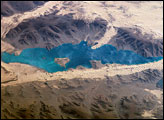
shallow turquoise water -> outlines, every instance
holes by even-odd
[[[137,54],[132,51],[126,50],[120,50],[118,51],[114,46],[110,45],[104,45],[99,48],[95,49],[91,49],[91,47],[87,46],[87,42],[83,41],[81,43],[73,45],[71,43],[63,44],[60,46],[54,48],[49,51],[47,49],[43,48],[28,48],[23,50],[19,56],[15,56],[14,54],[10,54],[6,52],[3,52],[1,56],[2,60],[6,63],[14,62],[28,64],[45,70],[50,73],[60,71],[64,71],[69,69],[70,68],[75,68],[79,65],[81,65],[85,67],[90,68],[92,67],[89,61],[92,60],[101,60],[102,64],[109,63],[128,64],[126,65],[139,64],[143,64],[145,63],[157,61],[163,59],[163,57],[148,57],[146,58]],[[71,60],[66,64],[66,68],[62,67],[56,63],[54,61],[55,58],[64,58],[67,57]]]

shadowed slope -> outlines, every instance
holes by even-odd
[[[2,98],[1,103],[2,107],[1,114],[2,114],[1,118],[23,118],[21,119],[29,118],[27,119],[34,118],[38,119],[43,118],[90,118],[111,118],[134,119],[144,118],[142,114],[144,110],[151,110],[159,107],[158,111],[154,110],[153,114],[155,118],[162,118],[163,115],[162,110],[159,106],[158,99],[152,94],[143,90],[146,88],[156,89],[156,82],[161,79],[162,75],[162,71],[156,70],[145,70],[145,71],[129,75],[118,75],[111,77],[106,77],[106,79],[86,79],[76,78],[69,80],[64,79],[56,80],[41,82],[30,82],[26,83],[18,84],[14,86],[3,86],[1,94]]]
[[[139,29],[129,28],[116,28],[117,30],[117,34],[111,38],[111,39],[108,43],[108,44],[112,44],[114,46],[118,49],[131,50],[145,57],[150,57],[154,56],[155,57],[159,56],[163,56],[163,39],[155,39],[149,34],[142,35],[141,31]]]
[[[37,7],[38,6],[42,5],[47,1],[1,1],[1,17],[3,17],[10,16],[16,13],[21,13],[32,10],[33,9]]]

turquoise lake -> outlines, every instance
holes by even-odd
[[[99,48],[95,49],[91,49],[91,46],[87,46],[87,42],[83,41],[78,44],[72,45],[71,43],[63,44],[60,46],[54,48],[49,51],[45,48],[28,48],[23,50],[19,56],[15,56],[14,54],[10,54],[6,52],[3,52],[1,56],[2,61],[6,63],[12,63],[16,62],[19,63],[28,64],[45,70],[51,73],[59,71],[65,71],[69,69],[70,68],[75,68],[79,65],[81,65],[85,67],[90,68],[92,67],[90,61],[91,60],[101,60],[101,63],[104,64],[108,63],[111,64],[113,63],[130,65],[139,64],[143,64],[145,63],[157,61],[163,59],[163,57],[148,57],[146,58],[135,53],[135,52],[128,50],[117,50],[114,46],[110,45],[104,45]],[[65,68],[54,62],[55,57],[56,58],[65,58],[65,57],[69,58],[70,62],[67,63]]]

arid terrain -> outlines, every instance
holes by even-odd
[[[81,65],[75,68],[71,68],[66,71],[61,71],[50,73],[42,69],[30,65],[17,62],[11,63],[5,63],[1,58],[1,119],[53,119],[57,118],[62,119],[71,118],[126,119],[163,119],[163,59],[158,61],[142,64],[131,65],[121,64],[102,64],[101,61],[95,60],[90,61],[92,68],[87,68]],[[87,45],[93,49],[97,49],[106,44],[112,45],[119,50],[130,50],[144,57],[163,57],[163,1],[147,1],[143,2],[139,1],[132,2],[128,1],[49,1],[16,1],[12,2],[4,0],[1,4],[1,57],[3,52],[14,53],[17,57],[24,50],[28,48],[45,48],[49,51],[54,48],[67,43],[78,44],[82,41],[87,41]],[[66,57],[64,58],[56,58],[52,60],[64,68],[71,60]]]

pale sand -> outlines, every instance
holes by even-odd
[[[14,47],[10,44],[1,40],[1,53],[4,52],[13,53],[17,56],[21,54],[22,50],[19,50]]]
[[[4,52],[5,51],[10,53],[14,51],[15,49],[13,46],[8,43],[1,40],[1,52]]]
[[[25,20],[41,16],[42,15],[44,15],[48,13],[49,14],[53,12],[53,6],[55,6],[59,3],[61,2],[51,1],[44,4],[44,5],[37,8],[33,10],[26,12],[25,12],[22,14],[15,14],[11,16],[7,17],[3,17],[1,20],[1,38],[5,38],[6,35],[9,30],[15,27],[24,20]],[[15,19],[16,17],[16,21]]]
[[[74,6],[67,9],[62,9],[63,6],[61,3],[64,1],[58,2],[54,1],[50,1],[32,11],[26,12],[23,14],[16,14],[12,16],[8,17],[3,17],[1,20],[1,38],[5,38],[6,35],[9,30],[15,27],[20,23],[25,20],[31,18],[39,17],[40,15],[49,14],[54,11],[53,6],[56,6],[58,11],[60,8],[58,15],[60,14],[64,15],[70,13],[75,13],[73,17],[76,19],[85,19],[89,22],[92,22],[95,18],[100,17],[108,21],[109,23],[110,18],[108,15],[109,13],[117,20],[107,24],[109,26],[124,27],[137,27],[141,29],[143,33],[149,33],[153,34],[155,38],[163,38],[163,2],[145,2],[138,4],[129,3],[120,1],[110,1],[105,3],[108,5],[112,5],[115,7],[102,7],[102,3],[97,1],[74,2]],[[72,71],[59,72],[51,74],[39,69],[32,66],[18,63],[11,63],[7,64],[1,61],[1,66],[5,68],[6,70],[10,72],[8,76],[2,69],[1,72],[1,82],[18,77],[18,80],[3,84],[2,82],[0,86],[11,85],[15,85],[19,83],[22,83],[34,81],[40,81],[57,80],[61,78],[69,79],[76,78],[90,78],[100,80],[99,78],[105,78],[105,76],[123,75],[127,75],[132,74],[136,72],[140,72],[147,69],[163,69],[163,59],[161,61],[139,65],[119,65],[115,64],[109,65],[100,69],[93,69],[77,70],[73,69]],[[94,49],[99,47],[102,45],[107,43],[113,35],[115,35],[116,31],[112,30],[107,30],[104,36],[98,43],[98,44],[92,47]],[[9,44],[4,42],[1,40],[1,48],[2,52],[4,51],[11,52],[15,51],[15,48]],[[153,90],[145,89],[145,91],[149,92],[155,95],[159,99],[161,99],[161,90]],[[156,119],[153,115],[153,111],[147,111],[145,110],[142,116],[151,118]],[[17,50],[16,54],[20,54],[21,51]],[[117,9],[122,6],[124,10]],[[83,13],[81,13],[80,6],[83,10]],[[59,89],[58,87],[54,85],[55,88]],[[14,20],[15,17],[17,21]],[[45,87],[44,85],[40,87]]]
[[[136,27],[140,29],[141,29],[143,34],[148,33],[153,34],[154,36],[154,38],[163,38],[163,3],[161,2],[145,2],[138,4],[129,3],[121,1],[110,1],[105,3],[108,5],[114,5],[114,7],[102,7],[101,3],[99,2],[86,2],[86,4],[84,4],[85,12],[84,16],[88,16],[86,18],[90,19],[94,19],[97,17],[102,16],[100,17],[108,21],[111,19],[108,15],[110,13],[113,17],[116,20],[111,23],[112,26],[121,27]],[[102,45],[107,43],[113,35],[113,33],[108,33],[108,30],[107,33],[108,34],[107,38],[104,38],[99,41],[98,44],[92,47],[94,49],[101,46]],[[119,9],[121,7],[125,10],[119,10]],[[111,35],[108,39],[109,34],[111,34]],[[156,9],[153,8],[156,7]]]
[[[153,34],[155,38],[159,38],[163,37],[163,2],[142,2],[139,4],[130,3],[126,2],[118,1],[117,2],[113,1],[105,2],[109,6],[105,7],[103,6],[102,2],[95,1],[91,2],[86,2],[88,1],[83,2],[79,1],[80,2],[72,2],[72,6],[65,6],[67,9],[63,8],[63,1],[59,2],[54,1],[50,1],[39,7],[31,11],[20,14],[16,14],[12,16],[8,17],[3,17],[1,21],[1,38],[3,39],[7,33],[10,29],[15,27],[24,20],[31,18],[39,17],[40,15],[49,14],[56,10],[60,10],[56,15],[64,15],[70,13],[76,13],[73,15],[74,19],[84,19],[91,22],[98,17],[100,17],[108,21],[108,26],[125,27],[137,27],[141,29],[144,34],[144,32]],[[104,78],[104,76],[125,75],[131,74],[133,73],[142,71],[148,69],[163,69],[163,60],[157,62],[139,65],[119,65],[113,64],[102,68],[97,70],[93,69],[79,70],[75,70],[75,69],[68,71],[53,73],[53,74],[45,72],[29,65],[20,64],[18,63],[14,63],[6,64],[1,62],[3,67],[4,65],[6,69],[10,69],[11,72],[18,76],[18,81],[9,83],[18,83],[41,80],[51,80],[60,78],[64,78],[69,79],[77,77],[86,78]],[[110,40],[108,39],[116,33],[113,29],[109,30],[96,46],[92,48],[100,47],[101,45],[105,44]],[[6,43],[1,41],[2,45],[1,50],[11,52],[15,50],[14,47]],[[109,12],[115,20],[111,24]],[[16,50],[18,55],[22,51]],[[122,10],[118,9],[122,6]],[[113,34],[109,34],[110,31]],[[14,20],[16,17],[17,21]],[[55,9],[52,7],[55,6]],[[110,6],[113,5],[113,7]],[[3,75],[2,78],[3,81]]]
[[[158,118],[153,117],[152,111],[148,111],[144,110],[144,113],[141,115],[146,118],[156,119]]]
[[[159,101],[157,102],[161,104],[161,100],[163,100],[163,91],[161,90],[156,90],[144,89],[145,91],[149,92],[157,97],[158,100]]]
[[[93,46],[92,45],[92,49],[95,49],[102,46],[102,45],[107,44],[111,37],[112,38],[115,34],[116,36],[116,32],[117,33],[113,27],[113,26],[110,28],[108,28],[104,35],[101,39],[102,40],[99,40],[95,41],[99,43]]]
[[[1,66],[12,72],[13,74],[18,76],[18,80],[6,84],[6,85],[13,84],[28,82],[35,81],[40,81],[57,80],[62,78],[66,79],[81,78],[88,78],[95,79],[99,80],[105,78],[105,76],[126,75],[132,74],[138,72],[140,72],[147,69],[159,69],[159,70],[163,69],[163,60],[160,60],[160,61],[152,63],[143,64],[137,65],[126,65],[112,64],[108,64],[108,66],[103,67],[99,69],[86,69],[84,70],[74,69],[66,71],[53,73],[48,73],[42,70],[32,66],[24,64],[16,63],[11,63],[7,64],[1,61]],[[2,81],[6,81],[2,73]]]
[[[156,38],[163,37],[163,2],[158,1],[156,2],[142,2],[138,4],[136,4],[120,1],[110,1],[106,2],[106,7],[101,3],[103,2],[95,1],[91,2],[91,1],[87,2],[87,1],[82,2],[82,1],[77,2],[72,2],[72,5],[68,6],[63,5],[63,1],[57,2],[59,1],[50,1],[39,7],[31,11],[23,13],[24,14],[16,14],[12,16],[8,17],[3,17],[1,21],[1,37],[4,38],[6,34],[10,29],[15,27],[16,26],[21,22],[24,20],[31,18],[39,17],[41,15],[49,14],[53,12],[55,10],[61,10],[56,14],[59,15],[64,15],[70,13],[74,13],[73,17],[75,18],[73,19],[84,19],[88,21],[88,22],[92,22],[95,18],[100,17],[108,21],[111,26],[122,27],[130,27],[135,26],[139,27],[142,31],[148,33],[152,33]],[[115,20],[111,23],[110,21],[111,19],[109,15],[110,13]],[[53,6],[57,7],[54,10]],[[14,20],[16,17],[17,21]],[[113,7],[109,6],[113,5]],[[63,8],[63,6],[65,7],[67,8]]]
[[[147,89],[143,89],[146,91],[156,96],[158,100],[157,102],[160,104],[162,104],[163,98],[163,91],[161,90],[156,90],[158,89],[153,90]],[[156,111],[156,108],[151,109],[153,110],[147,111],[149,110],[144,110],[143,114],[141,115],[146,118],[156,119],[158,119],[153,116],[154,111]]]

